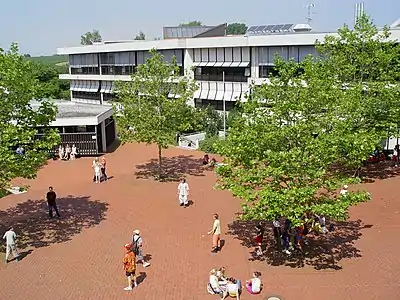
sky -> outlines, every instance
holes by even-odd
[[[204,0],[199,1],[173,0],[163,1],[159,0],[145,1],[119,0],[71,0],[65,1],[43,0],[2,0],[0,15],[0,48],[7,49],[13,41],[19,44],[21,53],[28,53],[34,56],[56,54],[57,48],[79,45],[81,34],[98,28],[104,40],[131,40],[139,31],[143,31],[148,39],[152,39],[162,36],[162,26],[173,26],[187,21],[196,20],[202,21],[206,25],[216,25],[224,23],[241,22],[245,23],[249,26],[290,23],[306,23],[307,9],[306,4],[315,4],[312,25],[314,31],[335,31],[345,23],[349,25],[353,25],[355,3],[362,0],[268,0],[226,1]],[[400,17],[400,0],[365,0],[365,12],[370,15],[378,26],[389,25]]]

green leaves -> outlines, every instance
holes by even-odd
[[[346,197],[338,196],[338,190],[345,184],[356,183],[357,179],[351,177],[373,150],[392,132],[398,128],[397,118],[399,111],[398,97],[399,93],[398,85],[391,85],[400,70],[398,65],[399,47],[388,40],[388,30],[380,34],[368,17],[362,16],[353,31],[345,26],[339,32],[339,36],[328,36],[324,42],[317,45],[321,57],[308,57],[300,63],[285,61],[277,57],[275,63],[279,75],[270,78],[271,84],[252,87],[253,92],[248,102],[242,105],[243,112],[233,120],[227,140],[218,150],[226,157],[227,166],[218,168],[219,186],[232,192],[235,196],[244,200],[244,219],[273,219],[280,216],[286,217],[296,225],[308,211],[338,220],[346,220],[349,207],[368,200],[370,195],[362,191],[350,192]]]
[[[34,70],[30,62],[28,62],[19,54],[17,45],[13,44],[8,52],[0,51],[0,100],[2,104],[0,107],[0,190],[7,187],[11,179],[18,177],[32,178],[36,176],[37,169],[45,162],[48,157],[48,152],[59,140],[58,134],[46,128],[51,122],[55,120],[56,113],[56,109],[52,103],[48,101],[40,101],[40,105],[37,109],[33,109],[30,104],[31,100],[38,98],[38,82],[35,78]],[[39,140],[34,138],[38,127],[43,128],[44,136]],[[16,154],[16,150],[18,146],[23,146],[25,155],[20,155]]]
[[[123,110],[118,112],[116,120],[120,130],[120,137],[123,142],[133,142],[155,143],[161,148],[167,148],[174,140],[176,134],[190,129],[197,124],[190,121],[196,117],[194,109],[187,105],[187,101],[192,98],[194,92],[197,88],[194,82],[185,76],[179,77],[179,68],[175,62],[169,63],[164,61],[164,57],[154,49],[150,51],[151,57],[146,60],[146,63],[138,66],[135,74],[132,75],[132,82],[118,83],[118,105],[122,106]]]

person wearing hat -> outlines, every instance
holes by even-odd
[[[125,255],[123,260],[124,270],[126,274],[126,276],[128,280],[128,286],[123,290],[130,291],[137,286],[136,277],[135,270],[136,272],[136,254],[131,251],[132,245],[133,244],[127,243],[124,247],[126,250]]]
[[[134,229],[133,236],[132,241],[133,241],[131,250],[137,255],[138,259],[137,263],[141,262],[143,265],[143,267],[147,267],[150,266],[150,263],[145,261],[143,256],[142,249],[143,244],[142,239],[141,235],[140,237],[140,232],[137,228],[135,231]]]

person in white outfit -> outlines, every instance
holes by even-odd
[[[8,263],[10,254],[12,251],[15,260],[19,261],[19,255],[16,246],[15,242],[16,238],[16,235],[13,228],[11,228],[4,234],[3,239],[7,240],[6,241],[6,263]]]
[[[178,186],[178,194],[180,205],[181,206],[187,207],[188,205],[189,186],[188,185],[186,181],[186,179],[182,179]]]
[[[345,196],[347,196],[348,190],[348,185],[344,185],[340,192],[340,195]]]
[[[93,181],[96,183],[100,183],[101,175],[101,168],[100,164],[98,160],[98,158],[96,158],[93,162],[92,166],[94,170],[94,176]]]

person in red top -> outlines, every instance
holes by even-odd
[[[126,252],[123,261],[124,269],[126,276],[128,280],[128,286],[123,290],[130,291],[135,287],[137,286],[136,277],[135,270],[136,272],[136,255],[131,251],[132,247],[132,244],[128,243],[124,246],[126,250]]]

